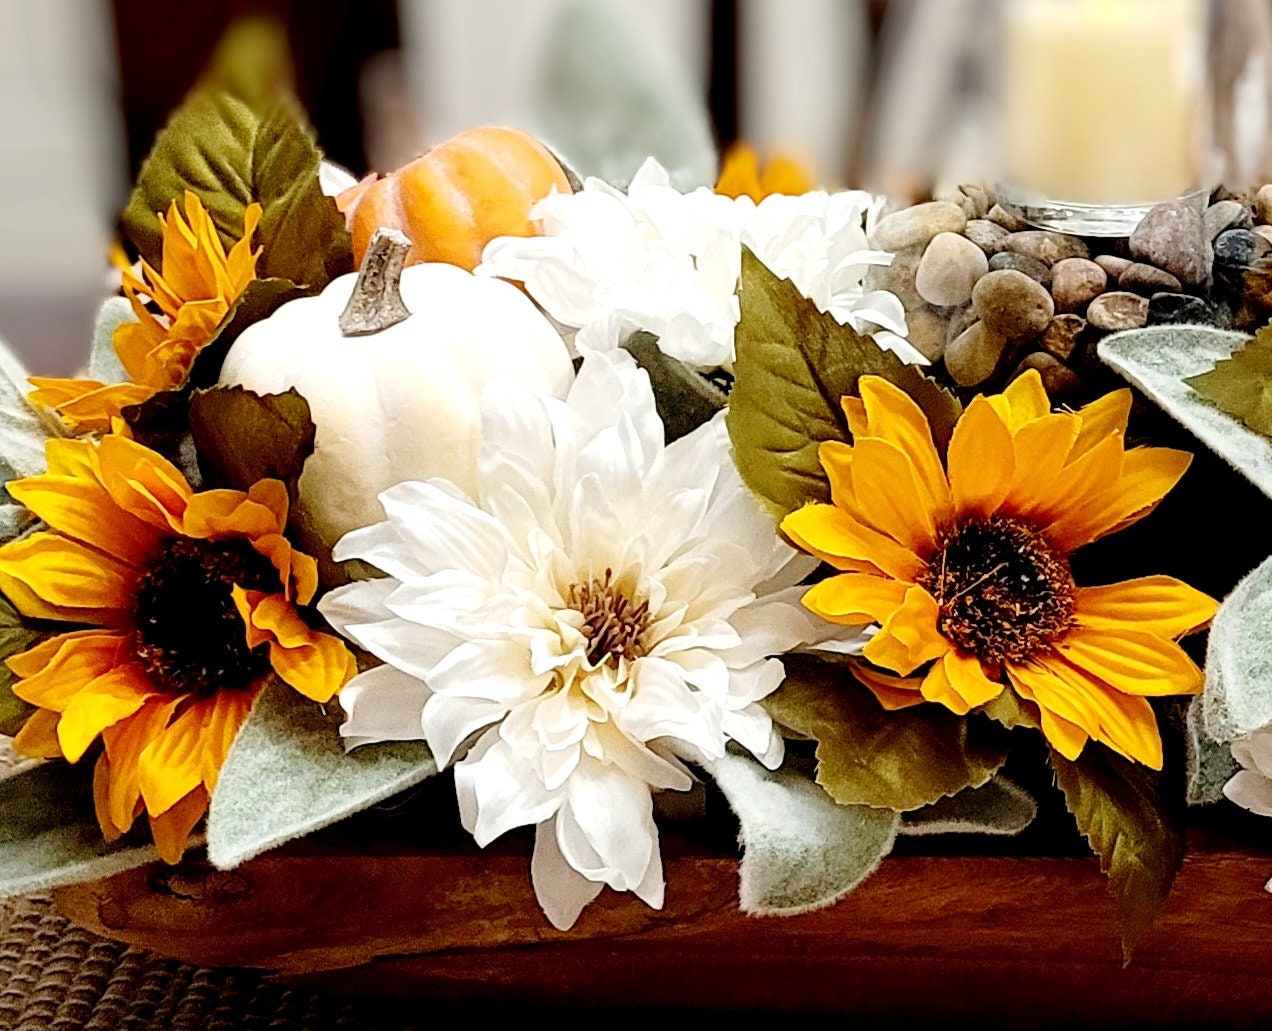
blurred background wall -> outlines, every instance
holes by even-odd
[[[195,79],[225,29],[241,15],[265,13],[285,24],[293,53],[297,89],[329,157],[354,171],[389,170],[464,127],[494,121],[536,129],[541,88],[567,25],[609,25],[606,60],[633,62],[709,113],[709,131],[721,147],[739,138],[801,159],[819,180],[917,197],[943,178],[975,178],[985,169],[985,70],[993,64],[993,0],[197,0],[0,0],[0,332],[43,372],[70,372],[85,352],[92,311],[108,285],[104,253],[131,177],[165,118]],[[1230,99],[1216,123],[1245,178],[1266,171],[1272,0],[1218,0],[1225,54],[1214,82]]]

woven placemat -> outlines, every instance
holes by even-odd
[[[345,1000],[277,986],[252,972],[194,967],[100,938],[67,923],[44,898],[0,902],[0,1030],[5,1031],[275,1031],[415,1031],[417,1025],[371,1002]]]

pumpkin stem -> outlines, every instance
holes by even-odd
[[[412,243],[403,233],[394,229],[382,227],[377,229],[368,247],[349,301],[337,324],[344,336],[359,336],[377,333],[405,320],[410,314],[401,297],[399,287],[405,259]]]

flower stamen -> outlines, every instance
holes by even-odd
[[[138,661],[158,686],[175,693],[207,695],[221,689],[243,688],[270,669],[267,647],[252,649],[247,644],[245,624],[233,601],[232,589],[277,590],[280,577],[270,562],[241,539],[217,541],[180,537],[167,540],[159,554],[138,577],[135,605],[134,647]]]
[[[961,650],[992,666],[1025,659],[1048,647],[1073,625],[1075,586],[1066,556],[1057,552],[1041,532],[1025,520],[995,515],[987,519],[964,523],[943,534],[936,554],[918,581],[934,597],[939,607],[938,625],[941,633]]]
[[[581,631],[589,642],[586,656],[589,663],[596,667],[608,660],[616,663],[621,659],[632,661],[644,654],[644,638],[649,628],[649,606],[647,600],[637,604],[614,582],[612,569],[606,568],[603,579],[594,578],[584,583],[572,584],[567,592],[567,603],[581,614],[584,622]]]

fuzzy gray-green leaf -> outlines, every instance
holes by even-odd
[[[819,310],[789,282],[779,278],[748,250],[743,251],[740,292],[741,318],[735,332],[735,384],[731,394],[727,423],[738,467],[746,484],[780,517],[808,502],[829,501],[829,487],[817,453],[823,441],[850,439],[840,399],[857,393],[860,376],[869,374],[883,377],[907,392],[927,414],[938,447],[945,448],[961,409],[957,400],[912,366],[905,365],[896,355],[881,349],[874,341]]]

